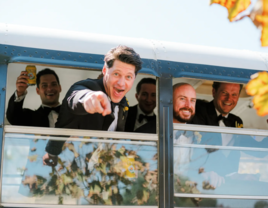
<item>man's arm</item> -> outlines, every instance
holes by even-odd
[[[82,115],[98,113],[102,114],[104,116],[110,114],[111,114],[111,107],[110,102],[106,94],[98,89],[93,85],[92,86],[88,85],[84,82],[86,84],[80,85],[79,84],[79,83],[72,86],[67,93],[65,98],[67,101],[69,109],[71,109],[72,113],[76,115]]]
[[[26,90],[28,86],[28,82],[27,77],[28,79],[27,73],[26,71],[22,71],[20,75],[17,79],[16,84],[16,91],[11,97],[8,104],[8,107],[6,115],[9,122],[13,125],[30,125],[28,121],[30,110],[28,109],[23,110],[23,106],[24,98],[26,94],[27,91]]]
[[[81,115],[85,115],[99,113],[103,116],[107,115],[111,113],[111,107],[110,102],[106,94],[102,92],[100,88],[96,83],[89,80],[83,80],[73,85],[68,91],[63,101],[61,110],[59,115],[58,120],[56,127],[60,128],[64,128],[66,123],[66,116],[71,116],[71,120],[73,120],[74,116]],[[47,154],[43,158],[43,164],[51,166],[55,166],[57,163],[57,156],[61,153],[63,144],[64,145],[65,141],[51,141],[53,140],[47,142],[46,150]]]

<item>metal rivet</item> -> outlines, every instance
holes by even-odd
[[[2,91],[5,91],[7,89],[4,87],[3,86]]]

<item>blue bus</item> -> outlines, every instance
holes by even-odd
[[[98,207],[158,207],[162,208],[183,207],[236,207],[251,208],[268,206],[268,121],[268,117],[259,117],[252,107],[251,98],[245,91],[245,85],[256,72],[268,70],[268,54],[242,50],[235,50],[143,39],[130,38],[24,26],[0,23],[0,118],[1,158],[0,203],[2,207],[79,207],[83,206]],[[141,56],[143,63],[142,69],[137,76],[134,85],[143,78],[148,77],[155,78],[157,82],[157,105],[155,111],[157,118],[156,134],[99,131],[20,126],[10,125],[6,117],[6,111],[9,99],[15,90],[15,82],[21,71],[25,70],[27,65],[36,65],[37,71],[48,67],[56,71],[60,78],[62,87],[61,100],[71,85],[77,81],[87,78],[97,78],[101,71],[104,63],[103,59],[106,52],[117,45],[126,45],[133,48]],[[196,91],[197,99],[208,101],[212,100],[212,85],[214,81],[243,84],[238,103],[232,112],[243,120],[244,128],[236,128],[187,124],[173,124],[173,85],[182,82],[191,84]],[[44,166],[42,160],[48,140],[66,141],[56,167]],[[41,105],[34,88],[30,86],[24,102],[24,108],[36,109]],[[134,87],[126,94],[131,106],[137,104]],[[178,135],[186,139],[178,142]],[[132,173],[127,172],[131,165]]]

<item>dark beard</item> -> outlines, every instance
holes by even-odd
[[[174,118],[181,123],[185,123],[190,122],[193,118],[195,114],[192,114],[190,118],[186,119],[181,118],[178,113],[177,115],[176,112],[175,113],[173,109],[173,118]],[[193,110],[189,111],[192,112],[192,111]],[[180,110],[182,110],[181,108]]]

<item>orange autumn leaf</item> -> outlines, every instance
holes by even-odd
[[[254,96],[253,100],[252,101],[254,105],[254,107],[257,111],[258,115],[263,116],[268,115],[268,73],[266,72],[261,72],[254,75],[253,76],[252,80],[250,80],[246,87],[246,90],[249,95]]]
[[[210,4],[216,3],[214,4],[220,4],[222,6],[227,7],[225,8],[229,9],[234,6],[235,2],[237,1],[235,0],[211,0],[211,3]]]
[[[229,9],[228,8],[228,13],[229,13],[228,17],[231,22],[235,20],[236,16],[243,11],[244,11],[250,6],[251,2],[250,0],[237,0],[234,5],[234,6]]]
[[[222,6],[226,7],[228,11],[228,17],[231,22],[235,20],[236,16],[243,11],[244,11],[248,8],[251,3],[251,1],[249,0],[211,0],[211,3],[209,4],[220,4]]]

